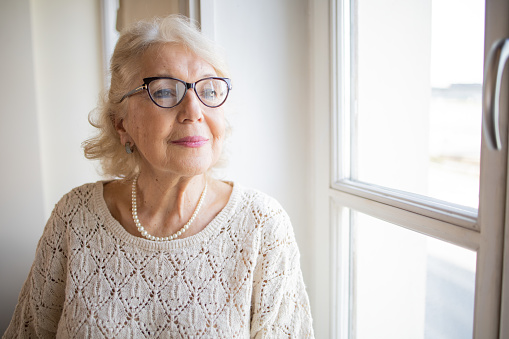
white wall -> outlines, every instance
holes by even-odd
[[[0,334],[5,329],[12,313],[19,291],[33,259],[36,244],[44,222],[43,209],[43,198],[35,95],[32,40],[29,6],[29,0],[12,0],[0,2],[0,72],[2,79],[0,83],[1,120],[0,127],[0,140],[2,159],[0,169],[0,180],[1,184],[0,195],[1,234],[0,239]]]
[[[0,238],[2,302],[0,317],[0,334],[4,331],[11,316],[21,286],[27,274],[46,219],[58,199],[73,187],[99,178],[92,163],[84,159],[80,144],[90,133],[86,115],[95,107],[101,86],[100,0],[3,0],[0,4],[1,73],[4,77],[1,83],[2,119],[0,138],[5,161],[0,168],[2,184],[0,209],[2,233]],[[304,277],[310,292],[312,283],[310,272],[312,233],[309,128],[309,78],[308,55],[309,51],[307,0],[252,1],[220,0],[206,6],[214,12],[214,34],[219,44],[225,48],[231,68],[234,89],[229,100],[235,112],[231,118],[234,129],[229,145],[230,161],[224,177],[264,191],[278,199],[291,216],[301,251]],[[24,89],[13,92],[12,87],[16,84]]]
[[[3,159],[0,169],[1,178],[0,205],[1,224],[0,251],[0,284],[1,288],[0,333],[5,330],[12,315],[18,294],[30,268],[38,241],[50,212],[61,196],[75,186],[98,178],[92,163],[84,159],[80,144],[90,132],[87,120],[87,113],[95,107],[101,83],[99,7],[99,1],[30,0],[3,0],[0,4],[0,61],[0,73],[3,79],[0,83],[1,118],[0,131]]]
[[[39,119],[40,142],[42,158],[43,185],[46,217],[60,197],[74,187],[86,182],[98,180],[98,176],[93,163],[84,158],[81,144],[93,131],[87,120],[88,114],[96,106],[100,91],[102,91],[102,58],[99,1],[81,0],[72,1],[64,0],[31,0],[31,9],[37,102],[37,112]]]

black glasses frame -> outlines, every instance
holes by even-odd
[[[126,98],[139,92],[143,90],[147,90],[147,92],[152,102],[157,106],[163,108],[172,108],[178,105],[182,102],[186,95],[188,89],[193,89],[198,99],[206,106],[211,108],[215,108],[219,107],[225,103],[231,89],[232,89],[231,80],[232,79],[220,77],[209,77],[201,79],[193,83],[188,83],[180,79],[171,77],[150,77],[148,78],[143,78],[144,84],[130,91],[123,96],[119,102],[120,103]],[[185,85],[185,91],[182,97],[175,105],[168,107],[162,106],[157,103],[152,96],[148,89],[150,82],[161,79],[169,79],[178,81]],[[202,81],[209,80],[211,79],[222,80],[227,84],[227,92],[225,97],[221,104],[213,106],[207,104],[201,99],[196,90],[196,84]]]

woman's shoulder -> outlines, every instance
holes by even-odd
[[[262,246],[266,249],[271,248],[275,244],[295,245],[295,237],[293,227],[289,216],[279,201],[272,196],[257,189],[244,187],[235,183],[235,187],[238,191],[241,198],[240,206],[238,215],[243,222],[243,229],[248,230],[260,235]]]
[[[252,207],[262,209],[266,209],[283,210],[282,206],[277,199],[268,194],[257,189],[244,186],[238,183],[234,183],[234,187],[237,189],[240,196],[240,199],[243,204],[248,205]]]
[[[102,182],[97,182],[95,183],[89,183],[81,185],[72,189],[67,193],[63,195],[61,199],[56,203],[48,220],[43,234],[43,238],[52,239],[53,242],[63,239],[62,234],[66,232],[73,224],[82,225],[84,221],[92,219],[88,217],[93,213],[97,215],[96,201],[97,194],[95,194],[98,190],[102,189]]]
[[[279,201],[272,196],[257,189],[243,186],[235,182],[234,186],[239,196],[239,208],[244,214],[248,214],[258,222],[264,224],[276,223],[277,224],[290,224],[289,216]]]
[[[62,196],[60,200],[55,204],[54,212],[67,212],[70,210],[75,210],[77,206],[84,207],[94,204],[98,194],[99,195],[102,193],[103,181],[97,181],[83,184],[79,186],[73,188],[68,192]]]

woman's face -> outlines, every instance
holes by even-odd
[[[155,105],[151,100],[146,90],[129,97],[127,114],[125,119],[116,123],[123,144],[128,141],[135,145],[142,159],[141,171],[152,171],[156,174],[175,174],[181,176],[190,176],[204,173],[216,163],[221,153],[225,131],[225,120],[223,107],[210,108],[202,104],[193,89],[189,89],[181,103],[172,108],[162,108]],[[213,67],[205,61],[182,46],[177,44],[163,44],[150,47],[141,58],[141,70],[135,87],[143,83],[142,78],[162,76],[177,78],[189,83],[193,83],[203,78],[217,75]]]

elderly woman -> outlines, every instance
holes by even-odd
[[[20,294],[19,301],[5,337],[122,338],[169,337],[173,338],[208,337],[304,338],[313,336],[309,304],[299,265],[299,253],[289,218],[278,202],[264,194],[234,183],[215,180],[208,174],[220,159],[227,128],[223,106],[232,87],[223,60],[210,42],[186,19],[172,16],[161,20],[138,23],[122,33],[111,60],[111,86],[107,98],[99,110],[98,135],[84,144],[87,158],[100,159],[105,174],[119,179],[83,185],[66,194],[56,206],[47,224],[37,249],[35,261]]]

